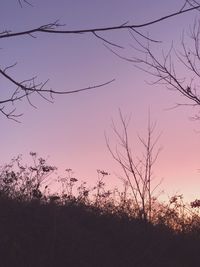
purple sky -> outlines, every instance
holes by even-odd
[[[72,168],[78,178],[94,183],[97,177],[96,169],[105,169],[111,173],[109,184],[119,183],[114,172],[120,172],[106,148],[104,132],[111,136],[111,118],[118,122],[118,107],[125,114],[132,114],[130,133],[133,143],[137,142],[136,137],[137,132],[145,135],[148,113],[151,109],[151,117],[153,121],[157,121],[157,132],[163,132],[159,142],[163,149],[155,167],[155,176],[158,182],[163,178],[163,182],[160,188],[165,190],[166,194],[183,193],[187,199],[193,199],[198,197],[200,185],[200,175],[198,171],[200,167],[199,158],[200,137],[198,132],[199,128],[199,122],[193,122],[188,118],[195,114],[195,110],[185,107],[169,111],[166,110],[171,107],[177,102],[185,102],[178,94],[167,90],[161,86],[151,86],[145,81],[152,81],[152,77],[137,69],[132,65],[118,58],[105,48],[102,41],[91,35],[60,35],[36,34],[37,38],[25,37],[0,40],[1,68],[16,62],[19,64],[8,73],[20,81],[37,75],[40,82],[50,79],[48,86],[58,90],[68,90],[77,89],[105,82],[114,78],[117,80],[108,86],[93,91],[65,96],[55,96],[55,103],[52,105],[37,97],[31,99],[38,109],[32,108],[27,102],[17,104],[18,111],[24,113],[20,124],[7,119],[1,115],[1,132],[0,145],[1,151],[0,164],[7,163],[14,156],[21,154],[27,159],[30,151],[38,152],[40,156],[49,157],[49,162],[59,167],[61,172],[66,168]],[[1,31],[6,30],[20,31],[50,23],[58,19],[68,29],[79,29],[120,25],[127,21],[131,23],[142,23],[162,16],[178,10],[184,1],[180,0],[159,1],[139,0],[116,1],[78,0],[74,1],[70,0],[47,1],[31,0],[33,7],[24,4],[23,8],[19,7],[18,1],[2,1],[0,12],[0,19]],[[158,52],[170,47],[172,39],[177,50],[183,29],[188,30],[198,12],[192,12],[144,29],[143,32],[149,32],[153,38],[164,41],[157,48]],[[127,31],[105,33],[104,37],[125,47],[123,53],[131,57],[137,53],[131,46],[134,42]],[[12,88],[8,82],[1,78],[1,98],[5,97],[8,91]]]

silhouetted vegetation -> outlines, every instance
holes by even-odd
[[[36,153],[31,153],[33,160],[33,166],[22,165],[20,157],[13,159],[10,164],[1,167],[0,176],[0,210],[1,214],[0,221],[0,266],[41,267],[48,266],[95,266],[99,267],[114,266],[149,266],[172,266],[176,267],[191,266],[199,266],[200,258],[199,252],[200,238],[200,218],[198,214],[199,201],[195,200],[190,206],[183,203],[181,195],[173,196],[168,203],[161,203],[152,198],[151,213],[151,220],[147,221],[138,216],[137,207],[134,199],[117,190],[106,190],[104,179],[109,174],[99,169],[96,186],[88,187],[86,183],[81,183],[74,177],[71,169],[66,169],[66,176],[57,179],[61,186],[60,194],[54,194],[50,191],[48,183],[50,174],[54,173],[56,168],[48,165],[44,159],[37,157]]]

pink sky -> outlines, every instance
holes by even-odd
[[[163,132],[159,142],[163,148],[154,170],[157,181],[164,178],[160,188],[165,190],[166,194],[183,193],[186,199],[199,198],[200,178],[199,146],[200,148],[199,122],[193,122],[188,118],[195,114],[195,110],[185,107],[169,111],[166,110],[176,103],[185,101],[177,93],[166,90],[163,86],[150,86],[144,81],[151,81],[152,77],[137,69],[127,62],[122,61],[105,48],[101,41],[90,35],[72,36],[46,35],[38,34],[36,39],[26,37],[1,40],[1,64],[2,68],[18,61],[17,66],[9,72],[17,79],[22,80],[37,75],[39,80],[44,81],[49,78],[49,86],[58,90],[68,90],[77,89],[104,82],[116,78],[115,82],[103,88],[93,91],[66,96],[55,96],[55,101],[53,105],[35,97],[32,102],[39,108],[34,109],[27,103],[19,103],[18,110],[24,113],[20,125],[1,116],[1,134],[0,143],[1,151],[0,164],[7,163],[14,155],[23,154],[25,161],[30,151],[38,152],[40,156],[49,157],[49,162],[59,167],[61,172],[66,168],[72,168],[78,177],[93,184],[97,177],[96,169],[105,169],[111,173],[109,184],[114,184],[118,183],[114,173],[119,171],[106,147],[104,136],[104,132],[111,136],[111,118],[118,122],[118,107],[125,114],[132,114],[132,119],[130,127],[130,136],[133,136],[133,145],[136,141],[135,133],[145,134],[148,112],[150,107],[152,120],[157,121],[157,132]],[[69,29],[77,29],[118,25],[128,21],[132,23],[142,23],[177,10],[184,1],[180,0],[161,1],[157,0],[151,1],[146,0],[108,1],[87,0],[67,1],[63,0],[55,1],[41,1],[31,0],[33,7],[25,6],[21,9],[17,1],[2,1],[0,13],[0,20],[1,30],[23,30],[52,22],[58,19]],[[192,25],[197,12],[193,12],[169,20],[147,28],[144,32],[148,31],[153,37],[163,41],[157,49],[168,49],[173,39],[177,49],[182,31]],[[112,32],[104,34],[110,41],[117,42],[126,47],[125,53],[131,56],[136,53],[130,46],[133,42],[128,32]],[[1,97],[5,96],[10,87],[6,80],[1,79]]]

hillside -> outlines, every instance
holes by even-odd
[[[108,267],[113,266],[136,266],[141,267],[146,266],[150,267],[158,266],[175,267],[194,266],[199,266],[200,258],[199,250],[200,244],[200,231],[190,233],[176,233],[162,224],[154,226],[150,223],[145,223],[138,219],[129,217],[125,214],[121,213],[112,214],[97,208],[93,205],[84,205],[83,203],[73,200],[66,201],[63,205],[54,202],[44,203],[38,200],[26,201],[19,201],[1,197],[0,200],[0,210],[1,214],[0,221],[0,254],[1,262],[0,266],[5,267],[17,266],[24,267],[84,266]]]

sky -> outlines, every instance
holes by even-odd
[[[183,194],[186,200],[192,200],[199,197],[200,181],[200,166],[199,157],[200,139],[199,132],[200,128],[199,121],[194,121],[190,119],[199,110],[185,106],[170,110],[176,103],[188,102],[176,92],[167,90],[164,86],[148,84],[154,79],[150,75],[138,69],[128,62],[122,60],[112,53],[104,46],[103,41],[90,34],[78,35],[66,35],[34,34],[38,38],[24,37],[1,39],[0,49],[2,68],[17,62],[16,66],[9,70],[9,74],[21,81],[34,76],[40,81],[49,80],[47,87],[57,90],[74,90],[106,82],[115,79],[113,83],[98,89],[70,95],[54,96],[54,104],[49,103],[43,99],[36,97],[31,98],[37,110],[24,101],[17,104],[17,111],[23,114],[19,123],[9,120],[0,114],[1,130],[0,146],[1,150],[0,165],[8,163],[12,157],[22,154],[25,162],[29,160],[29,152],[33,151],[38,153],[41,157],[48,158],[49,163],[58,167],[61,173],[67,168],[72,168],[76,177],[93,185],[97,178],[97,169],[102,169],[111,173],[107,182],[111,186],[120,183],[117,177],[121,172],[119,166],[113,160],[106,146],[105,135],[110,136],[114,147],[117,140],[112,135],[111,121],[114,120],[116,125],[120,127],[118,109],[125,115],[131,114],[129,133],[132,149],[137,156],[141,154],[138,144],[137,134],[145,136],[149,109],[151,114],[151,119],[157,123],[156,133],[163,132],[158,143],[162,149],[154,169],[155,183],[162,181],[159,190],[164,190],[166,196],[170,196],[176,193]],[[24,4],[22,9],[18,1],[8,1],[1,2],[0,17],[1,30],[21,31],[47,24],[58,20],[67,29],[80,29],[120,25],[126,22],[137,24],[146,22],[179,10],[184,1],[180,0],[152,0],[108,0],[56,0],[30,0],[31,6]],[[180,49],[181,35],[183,31],[188,32],[198,14],[196,11],[184,15],[178,16],[143,29],[143,33],[150,34],[153,38],[163,41],[152,49],[159,55],[171,47],[172,39],[176,50]],[[101,34],[110,41],[125,46],[120,53],[130,57],[139,55],[134,48],[135,44],[128,31],[116,31]],[[4,98],[13,88],[8,81],[0,76],[0,98]],[[183,67],[179,63],[177,69],[179,73],[184,73]]]

